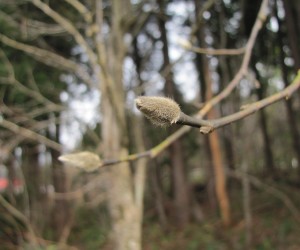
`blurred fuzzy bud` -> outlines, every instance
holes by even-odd
[[[180,115],[181,111],[179,106],[176,102],[169,98],[161,97],[152,97],[140,96],[142,97],[138,97],[135,101],[137,108],[154,124],[160,126],[169,126],[172,124],[177,122],[180,117]]]
[[[81,169],[87,172],[91,172],[97,170],[102,164],[102,162],[99,156],[91,152],[86,151],[82,152],[63,155],[58,158],[60,161],[67,165]]]
[[[190,49],[192,46],[191,42],[185,39],[178,39],[177,43],[182,47],[186,49]]]

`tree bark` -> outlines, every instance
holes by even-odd
[[[130,5],[127,1],[122,1],[114,0],[112,3],[112,25],[111,36],[106,46],[106,50],[99,54],[100,60],[106,58],[105,64],[106,68],[102,68],[99,81],[102,95],[101,104],[103,120],[102,124],[103,154],[104,158],[111,159],[122,157],[128,154],[127,146],[128,138],[125,116],[125,105],[123,85],[123,62],[125,54],[125,50],[123,40],[122,19],[127,12]],[[141,232],[142,210],[144,179],[143,171],[134,179],[130,168],[128,162],[123,162],[108,169],[108,184],[107,188],[108,194],[109,210],[111,215],[112,231],[112,236],[116,250],[137,250],[141,249]],[[104,58],[103,53],[107,53]],[[138,187],[134,185],[138,183]]]
[[[225,157],[227,165],[230,169],[235,169],[235,162],[234,143],[234,139],[233,141],[234,136],[232,126],[227,126],[222,129],[222,136],[225,154]],[[218,68],[220,77],[220,86],[223,90],[225,88],[227,83],[230,82],[230,64],[226,61],[226,57],[222,56],[218,59],[220,63]],[[220,30],[219,45],[220,48],[228,48],[228,39],[227,35],[225,31],[222,27],[223,27],[223,23],[225,19],[224,4],[222,4],[221,10],[219,16],[219,24]],[[233,98],[227,97],[232,100],[223,100],[220,110],[221,116],[225,116],[230,114],[234,112],[232,107],[236,100],[235,99],[236,95],[233,95]]]
[[[285,105],[287,110],[288,121],[290,129],[293,145],[294,152],[296,156],[299,165],[300,163],[300,136],[299,131],[297,125],[296,113],[293,106],[293,99],[289,99],[285,101]],[[278,23],[279,23],[278,38],[280,49],[279,48],[280,54],[280,60],[282,76],[285,86],[287,87],[289,83],[288,78],[288,71],[287,67],[284,63],[285,56],[283,51],[284,41],[283,36],[284,38],[284,34],[281,20],[276,16]],[[299,178],[300,180],[300,168],[298,168],[298,172]]]
[[[176,216],[177,222],[179,226],[183,226],[187,224],[190,218],[190,196],[189,189],[186,177],[184,162],[183,150],[181,142],[177,140],[170,146],[169,151],[171,160],[174,197],[174,201],[176,210]],[[164,1],[158,0],[158,3],[160,7],[160,15],[158,19],[158,23],[159,29],[161,33],[161,38],[163,45],[162,49],[164,61],[163,66],[164,68],[170,65],[170,62],[168,44],[167,33],[164,20],[162,17],[164,14]],[[173,75],[171,71],[165,78],[165,84],[164,89],[165,95],[171,97],[175,98],[178,96],[176,92],[176,88],[173,81]],[[175,131],[172,128],[171,131]]]
[[[54,238],[58,241],[68,220],[69,210],[69,208],[68,201],[61,199],[63,200],[55,200],[54,203],[54,207],[52,211],[52,223],[54,231]],[[62,193],[67,192],[67,184],[66,186],[67,177],[64,169],[60,162],[57,160],[61,153],[53,150],[51,152],[53,165],[52,166],[52,172],[53,184],[55,192]]]
[[[218,202],[221,214],[222,221],[225,226],[229,226],[231,222],[230,209],[230,205],[226,185],[226,178],[219,139],[217,131],[215,131],[208,135],[209,140],[209,144],[211,155],[212,163],[214,171],[215,185],[215,189]],[[212,80],[207,57],[205,55],[201,55],[202,64],[200,65],[200,69],[199,73],[202,74],[202,78],[205,84],[206,91],[204,95],[205,100],[209,100],[213,97],[212,88]],[[204,29],[202,26],[199,30],[197,37],[200,47],[205,47],[205,38]],[[208,115],[207,119],[215,119],[215,112],[213,108],[212,111]],[[195,3],[195,11],[199,10],[199,6],[196,0]],[[203,92],[202,94],[201,94],[203,99]]]
[[[289,43],[289,46],[291,50],[291,55],[294,59],[294,69],[296,73],[299,69],[300,67],[300,55],[299,42],[299,38],[297,34],[299,34],[299,30],[298,30],[296,25],[297,23],[297,19],[295,14],[295,10],[293,10],[293,6],[292,5],[291,0],[283,0],[283,4],[285,12],[285,22],[287,30],[287,35]]]
[[[266,112],[263,109],[259,111],[259,119],[263,140],[264,154],[266,169],[269,172],[266,174],[269,174],[275,177],[276,175],[275,169],[276,171],[273,153],[271,146],[272,145],[271,140],[271,138],[268,129],[267,120],[267,116]],[[256,69],[254,64],[253,67],[257,78],[261,84],[260,88],[256,89],[256,93],[259,101],[260,100],[264,98],[265,86],[266,85],[260,81],[262,81],[260,78],[259,73]]]

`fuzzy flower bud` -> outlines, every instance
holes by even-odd
[[[58,158],[60,161],[70,166],[79,168],[87,172],[91,172],[99,168],[102,164],[102,162],[99,156],[91,152],[85,151],[83,152],[75,153],[63,155]]]
[[[140,96],[142,97],[138,97],[135,101],[137,108],[154,124],[160,126],[169,126],[172,124],[177,122],[180,116],[181,111],[179,106],[176,102],[169,98],[161,97],[152,97]]]

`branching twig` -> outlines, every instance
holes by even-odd
[[[44,13],[50,17],[59,24],[66,29],[66,31],[70,33],[74,38],[78,44],[84,48],[90,60],[90,62],[93,67],[94,68],[97,63],[97,59],[95,55],[90,47],[83,37],[79,32],[73,25],[72,23],[57,12],[52,9],[51,9],[49,5],[39,0],[30,0],[33,4],[44,12]]]
[[[257,18],[253,27],[249,38],[245,47],[245,52],[240,69],[239,70],[236,74],[235,76],[225,89],[216,96],[207,102],[203,108],[199,111],[199,116],[202,117],[206,115],[212,107],[219,103],[222,100],[228,96],[237,85],[243,77],[244,77],[248,70],[248,66],[250,61],[251,56],[253,47],[255,43],[257,36],[267,16],[267,12],[268,0],[263,0]]]
[[[300,71],[299,69],[298,74],[290,85],[286,88],[278,93],[254,103],[247,105],[243,110],[231,115],[223,117],[218,119],[210,120],[203,120],[196,117],[192,117],[188,116],[181,112],[177,118],[176,112],[178,112],[177,107],[176,108],[177,111],[171,116],[166,118],[164,117],[158,117],[163,114],[167,111],[164,110],[154,114],[157,116],[155,122],[160,122],[164,118],[163,122],[169,122],[170,126],[173,123],[184,125],[187,125],[195,127],[200,127],[200,131],[203,133],[208,133],[215,129],[226,125],[233,122],[241,119],[271,104],[284,98],[289,98],[296,90],[300,88]],[[92,170],[95,170],[101,167],[110,165],[114,165],[122,162],[129,161],[133,161],[145,157],[154,158],[177,139],[190,130],[191,127],[184,126],[155,147],[147,151],[135,154],[129,155],[123,158],[117,159],[106,160],[102,160],[95,166],[93,166]],[[156,98],[156,102],[158,100],[167,99],[164,108],[167,107],[172,109],[174,102],[167,103],[170,101],[168,98]],[[138,102],[138,105],[143,105],[145,106],[143,102],[148,99],[146,97],[141,98],[142,102]],[[147,109],[147,116],[153,115],[151,108],[149,113]],[[156,105],[155,108],[156,109],[161,105]],[[149,110],[148,102],[146,106]],[[148,97],[151,99],[154,97]]]
[[[196,53],[210,55],[239,55],[244,53],[246,49],[244,47],[236,49],[220,49],[204,48],[196,47],[192,45],[189,41],[181,40],[180,39],[179,43],[182,47],[188,50],[192,51]]]
[[[298,74],[291,84],[287,87],[281,91],[275,94],[254,103],[243,106],[241,111],[235,113],[218,119],[210,120],[203,120],[195,117],[195,118],[182,114],[180,119],[175,123],[180,124],[189,125],[195,127],[199,127],[201,132],[206,133],[210,132],[217,128],[219,128],[244,118],[267,106],[272,104],[282,99],[289,99],[294,92],[300,88],[300,71],[299,69]]]
[[[30,240],[36,247],[38,244],[37,239],[33,229],[31,226],[29,221],[27,217],[26,217],[19,211],[13,206],[4,199],[2,195],[0,195],[0,204],[15,217],[20,220],[20,221],[24,223],[24,224],[27,228],[29,232],[30,236]]]
[[[39,61],[45,64],[58,69],[63,70],[74,73],[77,76],[90,86],[94,86],[94,82],[90,76],[89,76],[84,68],[78,64],[59,55],[54,53],[47,50],[42,49],[19,42],[16,41],[2,34],[0,34],[0,42],[1,42],[6,45],[22,51],[35,58]]]
[[[87,23],[91,23],[92,19],[92,15],[91,13],[80,1],[76,0],[64,0],[67,2],[77,10],[83,17],[86,22]]]
[[[49,139],[48,138],[37,133],[33,131],[23,127],[21,127],[17,125],[16,124],[2,118],[0,120],[0,126],[5,128],[17,134],[21,135],[26,138],[43,143],[47,146],[51,148],[60,152],[62,148],[62,146],[58,143]]]
[[[292,201],[286,194],[272,186],[268,185],[261,181],[257,178],[251,175],[245,173],[241,173],[237,171],[229,171],[228,174],[233,177],[235,178],[242,179],[244,174],[246,174],[248,179],[251,184],[259,188],[261,188],[267,192],[273,195],[283,201],[283,202],[291,212],[294,217],[297,221],[299,224],[300,222],[300,213],[296,206]]]

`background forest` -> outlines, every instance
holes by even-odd
[[[300,50],[300,1],[294,0],[79,0],[0,0],[0,249],[73,249],[162,250],[233,249],[300,249],[300,91]],[[186,114],[210,120],[228,116],[242,110],[256,113],[248,117],[244,115],[208,134],[199,133],[199,129],[175,124],[169,127],[154,126],[136,107],[135,98],[142,96],[165,96],[174,99]],[[57,159],[65,154],[64,163]]]

